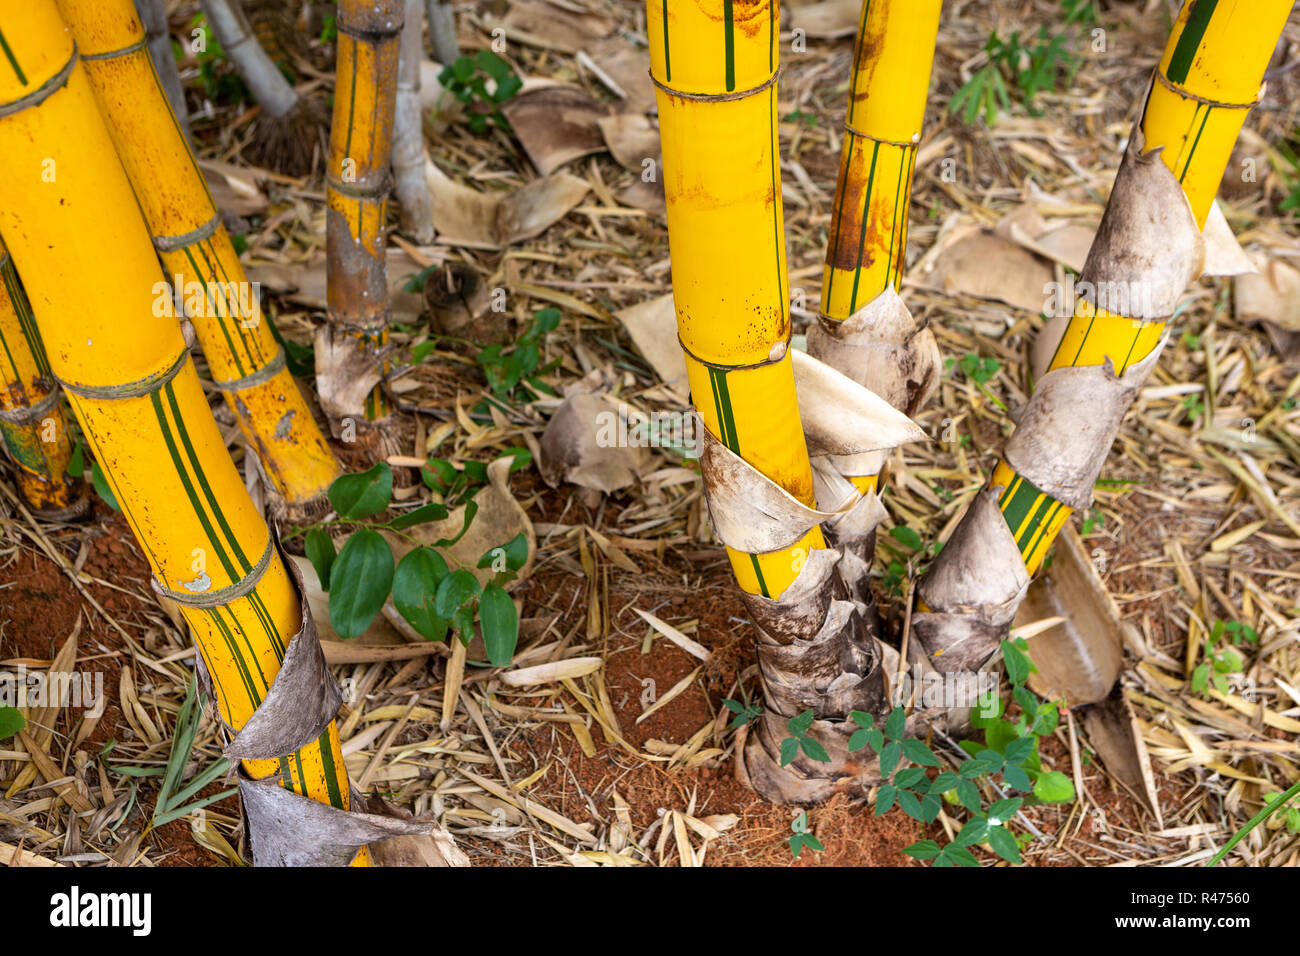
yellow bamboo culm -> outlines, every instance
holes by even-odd
[[[652,75],[657,88],[675,308],[692,394],[704,426],[726,447],[805,504],[813,505],[812,472],[798,411],[789,347],[790,328],[777,131],[778,10],[776,0],[741,5],[725,0],[691,2],[647,0],[647,19]],[[819,527],[788,549],[756,556],[728,550],[739,584],[746,592],[776,598],[792,583],[810,550],[826,547]]]
[[[863,1],[855,46],[842,150],[822,284],[820,315],[823,321],[842,322],[888,289],[899,290],[906,259],[909,201],[928,94],[942,0],[916,0],[906,5]],[[852,481],[862,492],[876,491],[880,475],[853,476]]]
[[[390,414],[389,402],[381,383],[367,395],[364,409],[351,408],[336,398],[353,373],[329,364],[353,353],[364,359],[381,353],[388,344],[389,309],[385,261],[387,197],[391,186],[390,167],[401,32],[404,20],[402,0],[343,0],[339,3],[336,78],[327,183],[327,295],[329,315],[328,347],[317,351],[318,387],[331,418],[360,412],[372,422]]]
[[[1294,0],[1259,0],[1250,4],[1228,0],[1197,0],[1184,4],[1165,49],[1151,87],[1142,122],[1146,151],[1161,149],[1160,159],[1178,178],[1198,226],[1203,229],[1245,117],[1258,98],[1262,78]],[[1080,297],[1048,369],[1102,365],[1108,358],[1118,374],[1147,358],[1163,339],[1167,321],[1141,322],[1103,309]],[[1002,460],[991,477],[990,486],[1003,488],[999,502],[1031,574],[1037,571],[1059,532],[1071,515],[1071,509],[1030,484]]]
[[[36,328],[32,310],[6,247],[0,240],[0,434],[16,468],[18,490],[26,504],[47,518],[70,517],[85,510],[87,501],[68,471],[72,448],[58,388],[51,373]]]
[[[257,287],[250,283],[149,57],[144,30],[130,0],[59,0],[59,8],[72,31],[87,75],[120,158],[132,184],[167,277],[155,284],[154,308],[177,318],[183,312],[191,320],[213,375],[265,472],[288,505],[301,506],[320,499],[341,469],[285,363],[285,358],[261,312]]]
[[[905,5],[864,1],[858,30],[835,199],[822,287],[821,314],[831,320],[845,320],[888,288],[899,289],[905,260],[909,202],[916,156],[921,137],[942,0],[916,0]]]
[[[268,530],[227,453],[176,321],[152,308],[159,269],[148,229],[99,113],[86,72],[53,0],[4,0],[0,14],[0,227],[28,292],[53,373],[67,394],[89,444],[155,576],[155,587],[180,605],[213,682],[222,719],[236,731],[251,717],[279,671],[287,644],[302,624],[299,595]],[[351,794],[333,721],[317,741],[278,759],[245,761],[245,771],[255,779],[275,775],[282,785],[323,803],[347,809]]]

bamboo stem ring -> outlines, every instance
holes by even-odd
[[[15,100],[0,105],[0,119],[39,105],[55,92],[67,85],[78,59],[77,45],[73,43],[71,56],[66,64],[52,77],[35,90]]]
[[[913,148],[919,143],[921,134],[919,131],[913,135],[912,139],[908,141],[898,141],[875,136],[858,129],[846,120],[843,125],[846,132],[855,137],[888,146],[892,146],[907,149]]]
[[[267,544],[261,557],[251,570],[241,579],[220,589],[202,592],[182,591],[173,590],[160,582],[156,577],[151,577],[150,584],[155,592],[179,604],[195,609],[210,609],[224,606],[252,592],[257,586],[269,567],[274,548],[274,536],[269,534]]]
[[[380,28],[363,28],[339,21],[337,27],[339,33],[359,40],[382,39],[400,34],[403,29],[404,23],[399,23],[396,27]]]
[[[766,81],[759,85],[745,90],[716,94],[704,94],[694,93],[678,90],[666,85],[658,80],[651,71],[649,75],[652,82],[656,87],[669,95],[683,99],[700,102],[731,102],[744,99],[765,91],[777,82],[783,69],[779,67]]]
[[[1154,71],[1155,80],[1172,92],[1181,97],[1214,108],[1236,110],[1249,110],[1258,104],[1258,98],[1243,104],[1231,103],[1213,100],[1196,94],[1174,83],[1164,76],[1160,70]]]
[[[373,199],[385,197],[392,187],[392,179],[390,174],[385,172],[382,178],[370,186],[361,186],[336,179],[332,174],[326,177],[328,186],[338,192],[351,198],[364,199]]]
[[[274,357],[263,367],[241,378],[225,381],[215,381],[222,392],[235,392],[245,390],[271,380],[286,367],[286,358],[282,349],[278,349]]]
[[[69,392],[80,397],[101,400],[120,400],[147,396],[163,388],[179,374],[189,356],[189,350],[184,349],[173,364],[161,373],[155,373],[142,379],[121,385],[94,386],[75,383],[56,376],[58,383]]]
[[[173,236],[152,236],[151,240],[156,250],[160,252],[169,252],[178,251],[192,244],[203,241],[215,234],[221,222],[219,211],[208,221],[191,232]]]
[[[745,364],[740,365],[719,363],[702,358],[689,349],[679,334],[678,341],[684,353],[696,362],[706,367],[728,372],[737,371],[754,370],[777,364],[784,360],[788,352],[790,339],[789,333],[785,339],[774,343],[768,359],[757,363]]]
[[[61,392],[56,388],[34,404],[28,406],[11,409],[0,409],[0,422],[21,426],[30,424],[43,418],[58,406]]]
[[[91,54],[89,53],[80,55],[82,60],[100,61],[112,59],[134,53],[146,49],[147,45],[147,39],[143,38],[140,40],[132,43],[126,46],[115,50],[104,52]]]

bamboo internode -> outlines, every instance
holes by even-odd
[[[301,599],[266,525],[228,455],[176,321],[152,308],[159,269],[148,229],[97,109],[88,77],[53,0],[5,5],[0,21],[9,66],[0,68],[0,225],[28,291],[54,376],[62,383],[85,436],[155,576],[155,588],[178,603],[191,628],[217,695],[221,717],[234,731],[244,727],[272,687],[291,640],[304,623]],[[315,741],[277,759],[246,760],[244,770],[252,778],[276,777],[285,787],[343,810],[351,796],[333,721]]]
[[[45,356],[30,305],[6,247],[0,241],[0,432],[10,456],[16,465],[19,491],[27,504],[47,516],[67,516],[85,509],[86,500],[78,495],[78,486],[67,472],[73,450],[57,387]]]
[[[861,329],[848,330],[843,323],[888,292],[898,293],[906,260],[909,201],[924,118],[942,0],[925,0],[907,5],[863,3],[856,38],[840,162],[821,291],[820,320],[827,325],[828,336],[811,336],[810,351],[894,402],[903,410],[914,413],[924,399],[915,389],[876,379],[879,372],[897,379],[900,369],[874,369],[856,360],[850,348],[831,355],[820,347],[838,336],[870,340],[873,347],[887,346],[892,332],[880,328],[885,317],[864,316]],[[863,492],[875,491],[883,458],[871,474],[852,476],[853,483]],[[911,347],[915,354],[937,354],[927,331]],[[899,360],[896,365],[921,365],[925,362]],[[887,312],[901,317],[900,306]]]
[[[85,70],[118,153],[133,186],[171,289],[159,281],[153,307],[175,315],[177,302],[192,322],[214,377],[265,472],[289,505],[304,505],[320,497],[341,469],[285,363],[285,358],[261,312],[257,289],[248,279],[200,171],[191,148],[170,107],[147,52],[144,31],[130,0],[59,0],[60,10],[72,31]]]

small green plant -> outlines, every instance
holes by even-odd
[[[804,711],[787,722],[787,728],[792,735],[782,740],[780,748],[780,765],[784,767],[791,763],[801,750],[809,759],[820,762],[830,762],[829,756],[821,743],[808,734],[814,721],[814,712],[811,708]]]
[[[465,106],[468,117],[467,124],[476,133],[486,132],[489,123],[509,132],[510,127],[500,108],[517,94],[522,87],[522,81],[505,60],[490,50],[480,50],[472,56],[462,55],[443,69],[438,78],[446,94],[450,94]],[[487,88],[490,80],[493,88]]]
[[[1187,396],[1182,400],[1181,405],[1187,416],[1189,422],[1194,423],[1200,420],[1204,414],[1205,410],[1202,393],[1198,392]]]
[[[992,357],[982,357],[973,352],[965,354],[960,361],[960,369],[968,379],[980,386],[985,385],[997,375],[1001,368],[1001,363]]]
[[[1105,520],[1104,513],[1098,508],[1094,506],[1089,508],[1084,519],[1081,524],[1080,534],[1084,536],[1090,535],[1096,530],[1104,526]]]
[[[987,126],[995,125],[999,110],[1010,111],[1011,104],[1003,74],[1008,65],[1012,52],[995,30],[990,36],[984,48],[987,58],[986,64],[974,72],[969,80],[961,86],[950,101],[949,110],[952,115],[960,115],[964,123],[971,126],[982,113]]]
[[[1300,834],[1300,805],[1293,794],[1289,800],[1282,790],[1264,795],[1264,808],[1271,813],[1282,813],[1282,824],[1290,834]]]
[[[883,582],[890,594],[897,597],[902,595],[903,584],[907,578],[907,568],[903,562],[895,559],[888,563],[882,575]]]
[[[963,356],[958,366],[965,377],[982,393],[999,408],[1006,412],[1006,405],[990,391],[987,385],[1001,370],[1001,364],[997,359],[990,357],[982,357],[972,351]],[[952,369],[951,359],[947,368]]]
[[[1211,685],[1224,695],[1230,692],[1228,675],[1241,673],[1244,661],[1236,648],[1241,646],[1243,640],[1253,644],[1258,643],[1258,635],[1254,629],[1237,621],[1225,622],[1217,619],[1205,641],[1202,660],[1193,671],[1191,682],[1193,692],[1208,698]]]
[[[805,847],[818,851],[824,851],[824,846],[820,840],[808,831],[808,815],[806,810],[798,815],[792,823],[792,835],[787,841],[794,858],[798,857]]]
[[[431,456],[421,470],[422,482],[441,499],[442,504],[449,508],[456,507],[473,497],[479,489],[488,483],[487,464],[469,459],[458,465],[446,459]],[[532,461],[532,454],[527,448],[513,447],[505,450],[497,457],[512,457],[509,473],[514,473],[529,466]]]
[[[150,826],[156,827],[186,816],[236,793],[237,788],[230,788],[206,797],[193,799],[205,788],[218,780],[230,770],[230,762],[222,755],[195,776],[185,782],[183,775],[192,758],[195,739],[202,720],[203,708],[197,698],[197,678],[191,674],[185,697],[178,711],[171,747],[166,765],[162,768],[117,765],[112,768],[125,776],[138,778],[163,775]]]
[[[1267,795],[1262,809],[1230,838],[1225,844],[1205,865],[1211,868],[1223,860],[1234,847],[1254,829],[1276,813],[1285,810],[1284,824],[1290,833],[1294,833],[1300,830],[1300,812],[1291,806],[1291,801],[1300,795],[1300,780],[1283,792]]]
[[[558,367],[560,359],[541,365],[541,341],[543,336],[557,328],[561,319],[559,309],[545,308],[535,313],[527,329],[512,346],[491,345],[480,350],[475,357],[487,380],[488,386],[496,397],[509,403],[536,399],[542,395],[554,396],[554,391],[539,378]],[[525,397],[521,391],[532,393]]]
[[[196,52],[199,74],[206,96],[214,103],[238,104],[251,101],[251,94],[238,73],[226,65],[226,55],[214,32],[208,27],[202,13],[197,13],[190,22],[191,30],[202,30],[204,34],[204,48]]]
[[[1283,141],[1278,143],[1275,154],[1271,157],[1273,165],[1279,176],[1286,194],[1279,205],[1279,210],[1291,217],[1300,216],[1300,158],[1291,142]]]
[[[968,740],[959,745],[968,758],[948,770],[929,745],[918,739],[905,737],[906,719],[902,707],[894,707],[882,728],[876,728],[874,715],[854,711],[850,716],[858,726],[847,745],[851,753],[867,747],[879,755],[882,783],[876,792],[875,813],[880,816],[896,806],[912,818],[928,825],[936,819],[943,802],[966,809],[969,816],[956,838],[944,846],[933,840],[922,840],[902,850],[905,854],[938,866],[979,866],[969,847],[983,844],[1008,862],[1021,863],[1020,842],[1006,825],[1026,804],[1071,802],[1075,795],[1072,781],[1060,772],[1043,770],[1038,748],[1039,738],[1053,733],[1059,721],[1059,703],[1042,703],[1023,685],[1035,668],[1025,652],[1024,640],[1003,640],[1003,657],[1014,700],[1021,710],[1015,720],[1006,719],[1003,700],[993,715],[973,714],[971,723],[983,733],[983,742]],[[984,793],[991,789],[1000,796],[985,808]],[[1004,786],[1021,792],[1023,796],[1002,796]]]
[[[735,730],[750,723],[762,714],[762,705],[747,699],[744,703],[731,699],[723,700],[724,707],[734,715],[728,729]]]
[[[333,13],[326,13],[323,18],[321,31],[319,37],[321,43],[325,44],[334,42],[337,38],[338,32],[337,15]]]
[[[451,568],[441,550],[456,544],[469,528],[478,507],[472,499],[465,501],[463,526],[455,537],[439,539],[430,545],[405,533],[411,527],[449,517],[446,503],[430,502],[383,523],[368,520],[388,510],[392,495],[392,472],[383,461],[365,472],[341,476],[331,486],[327,495],[339,519],[319,523],[305,532],[305,551],[328,595],[331,626],[345,640],[362,635],[391,596],[397,612],[418,633],[429,640],[445,641],[452,630],[466,646],[474,636],[476,617],[490,663],[500,667],[509,662],[517,646],[518,618],[514,604],[503,587],[528,560],[527,542],[523,534],[482,554],[476,567],[493,571],[486,586],[466,567]],[[415,546],[397,563],[382,531],[402,537]],[[355,529],[338,551],[326,527],[347,524]]]
[[[1032,115],[1040,115],[1034,102],[1040,93],[1054,91],[1062,82],[1068,87],[1083,62],[1076,50],[1082,44],[1085,31],[1096,23],[1096,9],[1093,0],[1063,0],[1059,32],[1051,32],[1040,26],[1034,39],[1022,41],[1018,30],[1005,39],[995,29],[985,44],[986,63],[972,74],[952,98],[949,108],[952,115],[959,115],[968,126],[982,115],[988,127],[995,124],[1000,111],[1011,112],[1012,106],[1009,88],[1014,87],[1027,111]]]

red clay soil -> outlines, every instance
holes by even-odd
[[[17,549],[0,560],[0,668],[11,670],[24,663],[30,669],[46,668],[82,617],[82,626],[77,643],[77,670],[103,675],[105,712],[80,749],[95,758],[109,740],[129,740],[135,733],[123,718],[119,703],[120,678],[125,646],[120,634],[85,602],[64,571],[42,553],[29,546]],[[84,547],[83,573],[129,590],[131,594],[83,578],[84,586],[105,611],[138,640],[144,640],[161,612],[155,604],[142,602],[140,594],[148,592],[148,570],[122,517],[97,500],[90,522],[47,534],[51,542],[74,564]],[[162,865],[185,866],[215,865],[215,859],[194,841],[187,820],[178,820],[153,830],[146,839],[154,849],[149,858]],[[55,759],[62,757],[61,741],[80,724],[81,711],[62,711],[50,750]],[[236,815],[237,806],[232,798],[214,805],[212,809]],[[128,822],[142,828],[145,819],[139,802]],[[44,828],[62,833],[63,825],[51,823]],[[152,810],[152,799],[146,799],[147,809]]]
[[[671,772],[605,742],[595,727],[596,755],[585,757],[572,734],[554,724],[506,735],[500,746],[517,780],[547,766],[529,790],[564,815],[580,823],[613,818],[613,792],[628,802],[636,834],[642,834],[664,809],[685,809],[694,799],[694,815],[737,814],[741,820],[707,849],[707,866],[810,865],[861,866],[916,865],[899,851],[919,839],[943,836],[938,825],[926,829],[897,811],[878,818],[866,804],[839,799],[809,812],[810,831],[826,845],[825,852],[806,851],[795,861],[786,845],[797,810],[768,804],[735,780],[732,760]],[[646,573],[634,576],[611,569],[602,603],[608,616],[605,681],[627,742],[641,750],[651,739],[680,745],[720,714],[724,698],[738,696],[736,679],[753,665],[752,634],[723,558],[693,565],[669,552],[664,562],[640,552],[630,555]],[[0,564],[0,667],[46,665],[75,626],[84,603],[64,573],[40,553],[20,548]],[[73,562],[85,546],[84,571],[130,590],[129,594],[92,582],[85,587],[136,640],[144,640],[161,613],[148,597],[147,571],[119,514],[101,513],[93,523],[53,533],[51,539]],[[79,666],[103,672],[108,709],[83,749],[91,753],[111,738],[128,739],[132,732],[116,706],[124,644],[118,632],[93,613],[86,618],[78,643]],[[527,615],[561,612],[556,628],[563,634],[587,617],[585,577],[543,564],[521,591]],[[657,634],[649,654],[640,653],[647,626],[630,608],[633,603],[674,624],[699,618],[694,638],[714,652],[693,685],[638,725],[638,716],[702,663]],[[148,836],[152,859],[163,865],[219,865],[219,860],[196,844],[184,819],[154,830]],[[1141,831],[1139,811],[1127,794],[1112,792],[1099,776],[1089,795],[1107,815],[1108,823]],[[1056,740],[1048,740],[1043,751],[1048,763],[1069,772],[1069,755]],[[467,838],[476,848],[504,864],[521,863],[490,841]],[[1049,834],[1066,819],[1061,812],[1035,813],[1036,823]],[[1084,840],[1095,840],[1096,816],[1090,814],[1076,832]],[[144,810],[137,805],[131,821],[141,827]],[[218,808],[237,815],[233,799]],[[1108,862],[1102,854],[1088,854],[1088,862]],[[1168,790],[1165,795],[1174,806],[1181,795]],[[148,783],[143,803],[153,807]],[[753,694],[753,673],[745,681]]]

